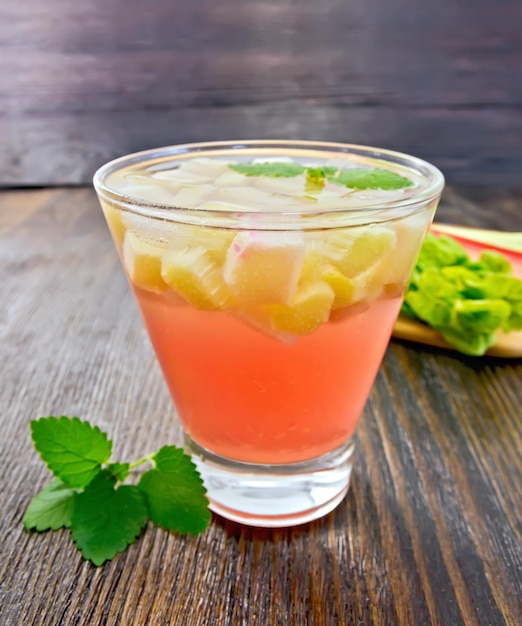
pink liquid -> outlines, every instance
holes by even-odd
[[[286,463],[307,460],[334,450],[353,435],[388,342],[401,302],[399,297],[374,301],[368,309],[339,321],[326,323],[310,335],[300,337],[292,344],[283,343],[252,328],[228,313],[198,310],[169,295],[157,295],[135,287],[135,292],[150,336],[185,430],[194,441],[207,450],[234,460],[256,463]]]

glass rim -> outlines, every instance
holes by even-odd
[[[307,222],[317,219],[321,220],[342,216],[369,217],[383,211],[390,213],[383,221],[387,221],[414,213],[439,198],[445,183],[444,175],[436,166],[418,157],[398,151],[359,144],[303,140],[238,140],[216,141],[176,144],[130,153],[111,160],[97,169],[93,177],[93,185],[97,193],[102,199],[111,200],[127,211],[144,216],[168,221],[196,223],[204,216],[212,221],[223,222],[232,218],[236,221],[250,218],[276,222],[285,218],[291,221],[297,217],[306,217]],[[408,167],[428,181],[428,185],[408,197],[368,205],[363,203],[359,206],[310,210],[295,209],[266,212],[259,209],[242,211],[238,208],[224,209],[212,209],[193,207],[181,207],[128,195],[106,184],[106,180],[109,175],[131,165],[172,157],[173,162],[184,158],[207,157],[221,150],[232,151],[253,150],[257,148],[267,150],[271,148],[282,150],[298,149],[327,152],[347,155],[354,154]],[[279,223],[275,228],[287,228],[288,224]]]

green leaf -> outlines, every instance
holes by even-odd
[[[118,481],[123,482],[128,477],[130,470],[130,463],[115,463],[108,464],[107,469]]]
[[[71,523],[73,504],[73,497],[76,492],[76,490],[66,485],[55,477],[52,482],[33,498],[23,518],[24,526],[26,530],[34,529],[40,532],[48,530],[56,530],[63,527],[69,527]]]
[[[150,518],[157,525],[169,530],[178,531],[184,533],[196,534],[205,530],[209,523],[211,518],[205,489],[202,481],[191,458],[180,449],[173,446],[165,446],[159,450],[155,458],[156,467],[143,475],[138,486],[147,498]]]
[[[337,176],[328,176],[329,182],[347,187],[362,190],[371,189],[395,190],[412,186],[412,181],[391,171],[379,168],[354,168],[341,171]]]
[[[145,499],[137,486],[125,485],[115,489],[116,479],[109,471],[103,469],[81,493],[75,494],[71,525],[72,537],[83,556],[98,567],[118,553],[123,551],[138,537],[146,523],[147,513]]]
[[[57,418],[52,416],[31,421],[32,438],[36,449],[53,474],[69,486],[81,488],[86,486],[99,472],[102,464],[110,459],[112,444],[107,437],[98,427],[92,426],[87,421],[81,421],[76,417],[70,418],[64,416]]]
[[[265,163],[239,164],[230,164],[229,167],[236,172],[249,176],[258,176],[281,177],[285,178],[298,176],[304,172],[306,168],[303,166],[296,163],[288,162],[263,162]]]

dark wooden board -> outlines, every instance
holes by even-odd
[[[0,6],[0,132],[0,186],[86,183],[102,162],[131,151],[174,143],[202,140],[253,138],[294,138],[358,142],[407,151],[433,161],[444,170],[450,182],[518,185],[522,162],[522,42],[520,36],[522,5],[515,0],[417,3],[413,0],[357,2],[353,0],[292,0],[219,1],[123,0],[80,2],[3,0]]]
[[[94,195],[90,188],[2,192],[0,196],[0,565],[0,625],[5,626],[133,625],[345,626],[362,625],[391,626],[519,626],[522,621],[522,527],[520,386],[522,362],[472,358],[399,342],[390,344],[358,429],[358,450],[351,489],[342,504],[323,520],[286,530],[256,530],[214,518],[206,534],[189,539],[148,528],[140,541],[99,570],[81,560],[66,531],[39,535],[22,531],[22,516],[31,499],[50,477],[31,446],[28,420],[44,415],[76,414],[106,429],[115,442],[115,459],[132,459],[180,439],[180,427]],[[515,229],[522,192],[446,190],[438,219],[493,228]]]

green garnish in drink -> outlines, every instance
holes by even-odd
[[[322,188],[325,180],[337,185],[360,190],[369,189],[396,190],[412,186],[412,181],[391,171],[379,168],[352,168],[341,170],[333,166],[306,167],[297,163],[285,162],[270,162],[235,164],[229,164],[230,169],[249,177],[264,176],[279,178],[291,178],[302,174],[306,175],[307,184],[312,184]]]
[[[378,168],[354,168],[341,171],[337,176],[329,176],[327,181],[347,187],[361,190],[370,189],[395,190],[413,186],[410,180],[391,171]]]

